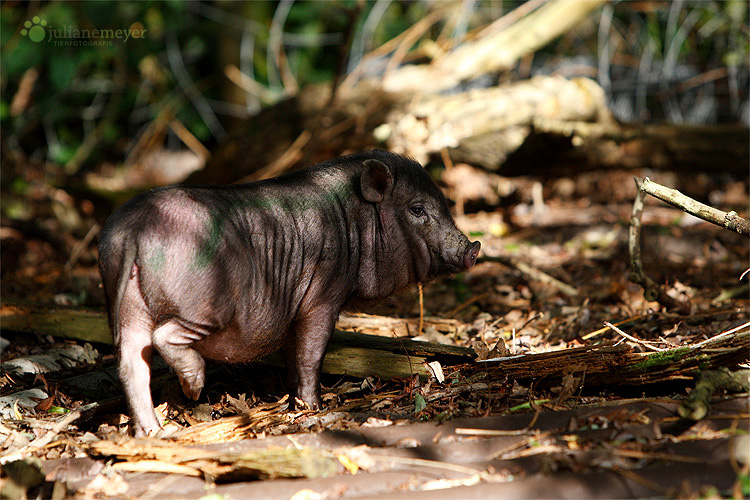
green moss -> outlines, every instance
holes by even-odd
[[[662,352],[658,352],[648,355],[644,360],[633,365],[633,369],[643,371],[647,371],[651,368],[673,363],[681,360],[684,356],[690,352],[690,348],[686,347],[681,347]]]

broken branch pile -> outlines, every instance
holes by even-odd
[[[698,375],[707,367],[734,366],[747,360],[750,347],[750,326],[745,324],[744,328],[729,335],[722,334],[694,346],[677,347],[657,352],[639,353],[620,345],[588,346],[535,354],[492,359],[477,363],[453,367],[466,377],[484,373],[489,380],[524,379],[534,378],[549,383],[557,383],[567,375],[585,376],[585,385],[591,387],[610,385],[639,385],[691,378]]]

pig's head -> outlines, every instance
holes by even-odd
[[[449,212],[447,203],[442,193],[424,169],[415,161],[390,153],[376,151],[375,158],[364,160],[360,184],[362,195],[365,201],[375,206],[377,232],[379,236],[377,256],[378,261],[379,295],[419,282],[429,281],[439,276],[466,270],[474,266],[480,247],[480,242],[471,242],[457,228]]]

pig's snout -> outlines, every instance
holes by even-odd
[[[471,243],[464,256],[464,269],[470,269],[475,263],[481,247],[480,241],[476,241]]]

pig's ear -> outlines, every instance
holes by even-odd
[[[393,177],[387,165],[380,161],[375,159],[368,159],[363,162],[364,167],[361,179],[361,189],[364,197],[368,202],[378,203],[382,201],[385,193],[393,186]]]

